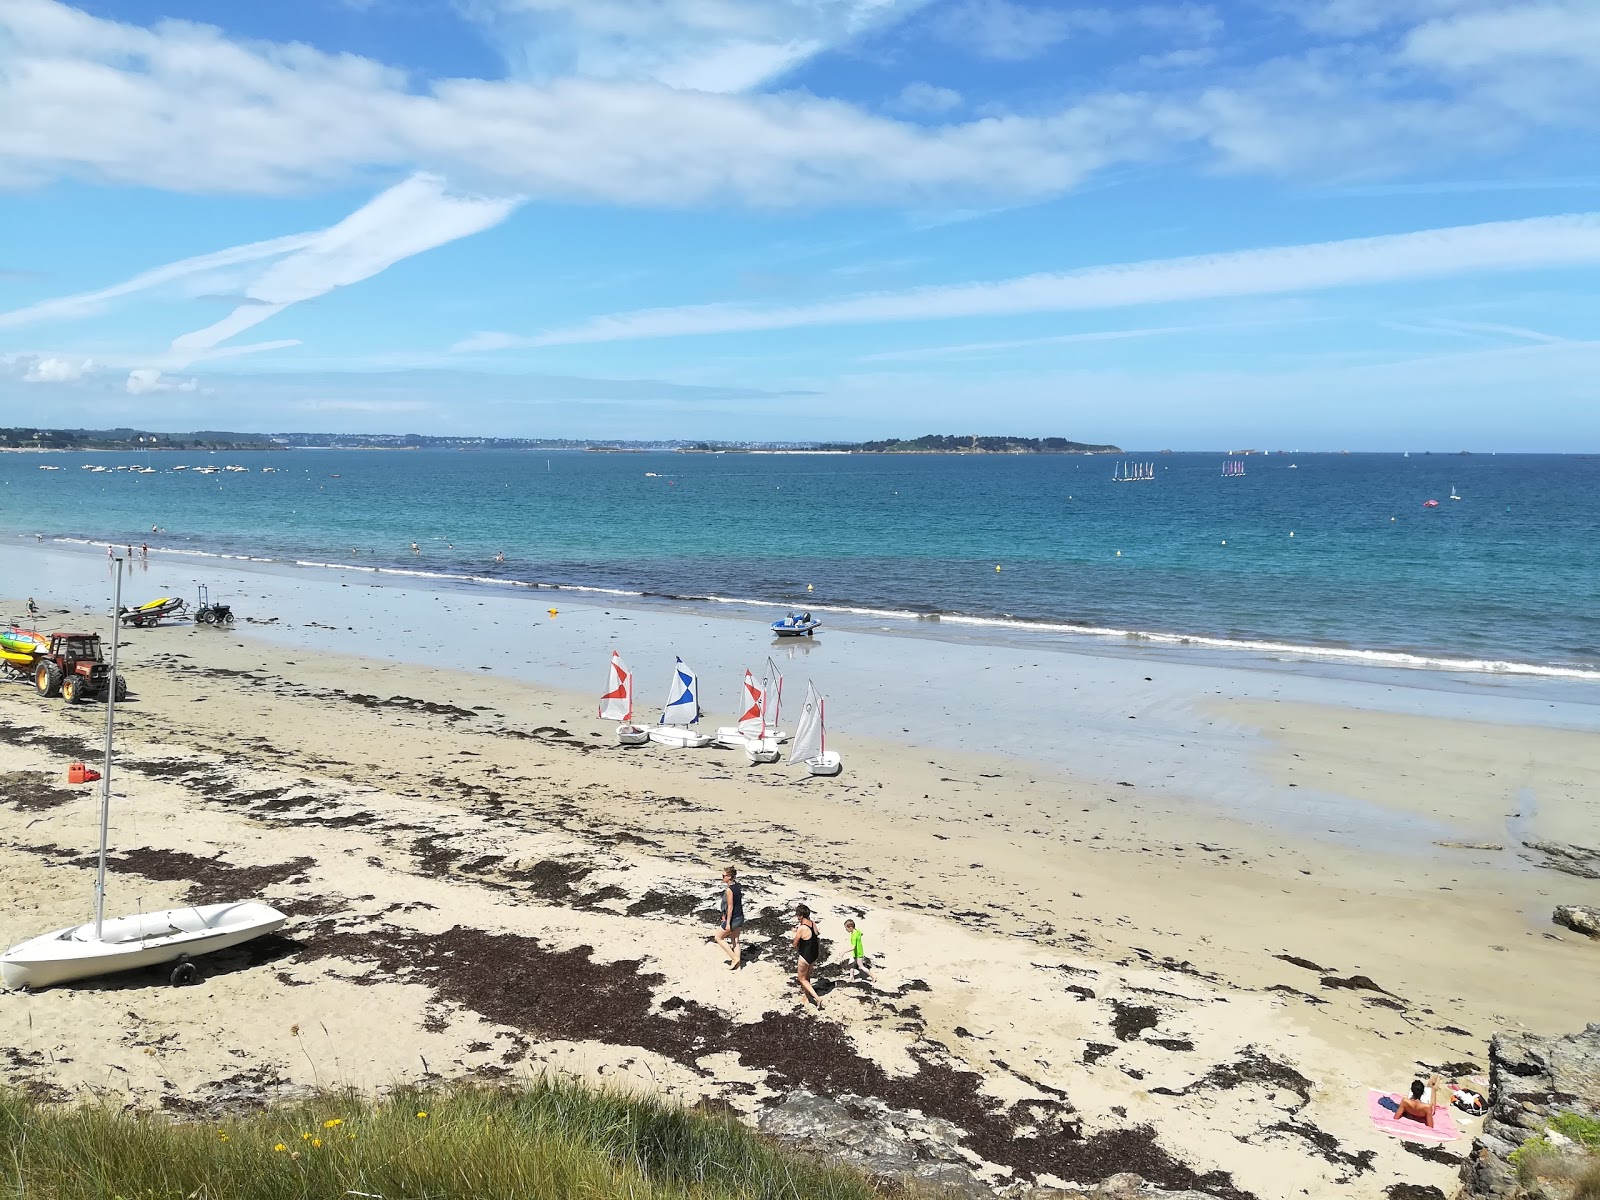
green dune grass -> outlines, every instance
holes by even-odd
[[[701,1114],[657,1100],[594,1090],[566,1080],[542,1080],[520,1087],[400,1088],[377,1102],[354,1094],[329,1094],[250,1115],[205,1122],[126,1112],[109,1104],[43,1106],[13,1090],[0,1090],[0,1144],[3,1194],[49,1200],[295,1200],[306,1198],[381,1197],[385,1200],[568,1200],[870,1200],[881,1195],[861,1174],[775,1147],[729,1116]]]

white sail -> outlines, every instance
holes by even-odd
[[[744,702],[737,726],[740,732],[749,736],[760,736],[763,730],[763,720],[762,715],[765,705],[765,689],[757,683],[753,674],[747,668],[742,685]]]
[[[699,714],[697,675],[678,658],[675,665],[673,678],[669,691],[669,697],[659,721],[662,725],[691,725],[697,723]]]
[[[795,764],[821,757],[825,749],[824,740],[824,700],[808,680],[808,687],[802,710],[795,729],[789,762]]]
[[[767,659],[767,673],[763,680],[763,703],[761,717],[761,731],[763,735],[769,730],[776,732],[778,726],[783,682],[782,676],[772,659]]]
[[[618,652],[614,651],[611,660],[607,690],[601,697],[598,714],[601,719],[630,722],[633,716],[633,676],[622,661]]]

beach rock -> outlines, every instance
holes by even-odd
[[[1600,938],[1600,908],[1581,905],[1559,905],[1554,911],[1552,919],[1554,923],[1594,938]]]
[[[1558,1112],[1573,1111],[1600,1117],[1600,1023],[1590,1023],[1583,1032],[1556,1037],[1543,1037],[1524,1032],[1501,1034],[1492,1039],[1489,1047],[1491,1108],[1460,1177],[1467,1197],[1511,1198],[1517,1191],[1516,1173],[1507,1160],[1522,1143],[1542,1133],[1549,1119]]]
[[[1523,847],[1544,857],[1537,865],[1582,878],[1600,879],[1600,850],[1571,844],[1546,841],[1523,841]]]
[[[845,1162],[874,1177],[929,1186],[959,1200],[993,1197],[995,1189],[981,1181],[975,1172],[977,1161],[958,1146],[963,1132],[948,1122],[897,1110],[876,1099],[851,1095],[828,1098],[797,1090],[758,1117],[758,1129],[777,1140]]]

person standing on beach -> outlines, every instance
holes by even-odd
[[[867,975],[871,969],[870,961],[865,957],[862,932],[858,929],[853,919],[847,919],[843,925],[849,936],[850,949],[852,964],[859,975]]]
[[[30,618],[36,617],[38,613],[38,609],[34,598],[30,597],[27,600],[27,611]]]
[[[714,939],[729,959],[729,970],[736,970],[740,965],[741,954],[740,943],[740,932],[745,919],[742,904],[742,889],[737,880],[737,869],[730,865],[722,873],[723,894],[722,899],[722,920]]]
[[[796,965],[797,979],[804,996],[809,998],[819,1012],[823,1007],[811,981],[812,972],[819,958],[821,941],[816,922],[812,919],[808,906],[801,904],[796,906],[797,924],[792,936],[792,942],[797,954]]]

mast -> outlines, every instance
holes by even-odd
[[[96,941],[101,940],[103,920],[112,765],[120,612],[123,559],[116,557],[112,610],[110,676],[107,682],[106,711],[106,724],[101,785],[101,806],[97,873],[95,888],[94,936]]]

